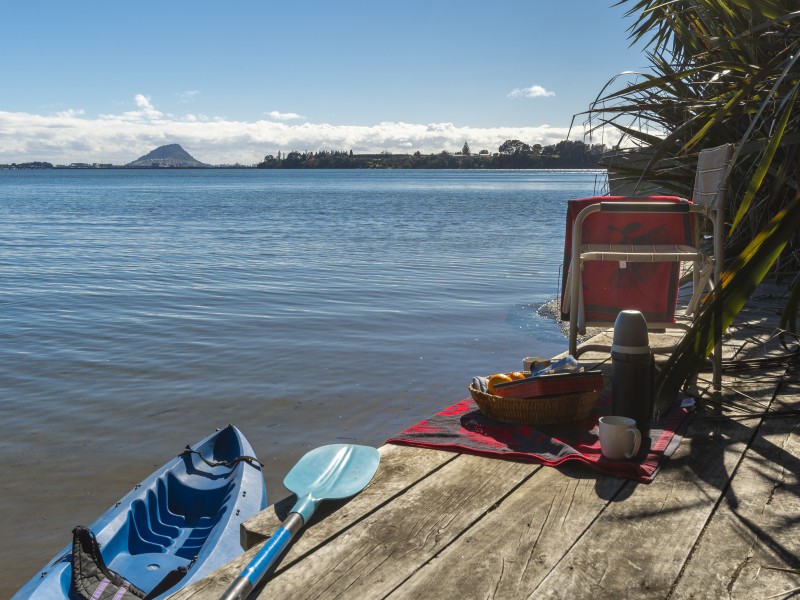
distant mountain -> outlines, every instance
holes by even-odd
[[[153,168],[185,168],[189,167],[202,168],[207,168],[212,167],[195,159],[178,144],[171,144],[158,147],[149,153],[126,165],[126,167]]]

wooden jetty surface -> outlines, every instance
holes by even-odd
[[[381,448],[381,466],[368,488],[350,501],[323,505],[252,598],[460,599],[580,598],[796,598],[800,582],[800,362],[789,360],[774,336],[782,300],[774,293],[759,291],[737,321],[725,343],[725,357],[738,366],[724,371],[723,403],[704,398],[681,443],[650,485],[600,474],[586,465],[570,464],[558,468],[391,444]],[[288,497],[245,523],[242,539],[250,550],[212,575],[172,596],[174,600],[218,598],[291,507]]]

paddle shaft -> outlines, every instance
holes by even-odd
[[[294,512],[289,514],[283,524],[270,538],[251,560],[242,572],[234,581],[220,600],[245,600],[250,594],[275,561],[282,553],[294,535],[304,524],[302,516]]]

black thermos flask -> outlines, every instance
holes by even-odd
[[[641,312],[633,310],[624,310],[619,313],[615,322],[611,352],[612,364],[612,380],[611,384],[612,400],[611,414],[634,419],[643,439],[648,440],[654,406],[654,381],[655,369],[654,358],[650,350],[646,321]]]

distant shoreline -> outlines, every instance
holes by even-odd
[[[507,140],[494,154],[485,149],[473,154],[466,143],[460,152],[397,154],[387,152],[376,154],[356,154],[351,151],[328,151],[304,152],[292,151],[285,154],[268,155],[256,165],[229,164],[219,165],[206,164],[196,160],[177,144],[163,146],[131,163],[120,165],[105,163],[72,163],[68,165],[57,165],[44,161],[31,161],[20,163],[0,164],[0,169],[251,169],[421,169],[429,170],[442,169],[474,170],[505,169],[603,169],[602,163],[609,150],[604,144],[588,145],[580,141],[563,141],[545,148],[537,144],[530,146],[517,140]]]
[[[478,168],[458,167],[408,167],[404,168],[384,167],[303,167],[299,168],[287,167],[274,167],[273,170],[424,170],[428,171],[441,170],[525,170],[556,171],[607,171],[606,167],[600,166],[588,166],[584,167],[482,167]],[[49,167],[29,167],[17,165],[0,165],[0,170],[54,170],[77,171],[115,170],[138,171],[169,171],[186,170],[199,171],[222,170],[265,170],[257,166],[220,166],[198,167],[135,167],[119,166],[97,167],[73,167],[60,165]]]

